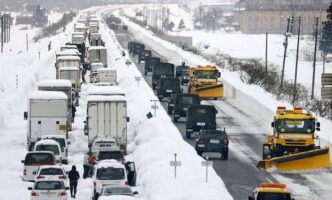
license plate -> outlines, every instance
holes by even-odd
[[[219,144],[219,140],[210,139],[210,143],[215,144]]]
[[[197,126],[205,126],[205,122],[197,122]]]
[[[205,145],[203,144],[199,144],[196,146],[201,147],[205,147]]]
[[[171,90],[166,90],[166,92],[174,92]]]

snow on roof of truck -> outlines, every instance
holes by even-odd
[[[75,26],[75,28],[86,28],[85,24],[81,23],[76,23]]]
[[[61,138],[66,139],[66,136],[64,135],[43,135],[42,134],[41,139],[52,138]]]
[[[101,62],[95,62],[91,63],[91,66],[96,66],[94,67],[98,66],[102,66],[103,67],[105,65]]]
[[[125,96],[117,95],[89,95],[87,98],[87,102],[92,102],[107,101],[111,102],[120,101],[126,101],[126,100]]]
[[[103,72],[112,71],[116,71],[114,72],[118,71],[114,68],[101,68],[99,69],[98,70],[98,71]]]
[[[66,49],[64,50],[57,53],[56,52],[56,56],[72,56],[81,55],[81,53],[76,49]]]
[[[125,91],[119,86],[91,86],[87,91],[88,95],[120,95],[124,96],[125,95]]]
[[[95,139],[94,139],[93,143],[102,142],[115,142],[116,144],[116,142],[115,138],[111,137],[99,137]]]
[[[89,52],[91,50],[106,50],[106,47],[102,46],[92,46],[89,48]]]
[[[81,59],[77,56],[60,56],[57,58],[57,62],[59,60],[79,60]]]
[[[60,144],[54,140],[50,139],[43,139],[45,140],[41,140],[35,143],[35,146],[40,145],[59,145],[60,147]]]
[[[66,70],[71,71],[77,71],[80,69],[76,67],[71,67],[67,66],[65,67],[60,67],[59,70],[62,71]]]
[[[38,87],[69,87],[71,88],[72,86],[71,81],[64,79],[46,79],[41,81],[40,81],[37,83]]]
[[[47,100],[54,99],[63,100],[67,100],[68,98],[66,94],[62,92],[56,91],[35,91],[29,94],[29,99],[34,99]]]
[[[59,48],[62,48],[73,49],[77,49],[77,46],[75,45],[64,45]]]
[[[124,168],[125,166],[121,163],[116,160],[112,159],[108,160],[110,159],[99,161],[97,165],[95,166],[98,168],[106,168],[111,167],[120,168]]]

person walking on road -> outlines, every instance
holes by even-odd
[[[71,170],[70,171],[68,175],[70,184],[70,189],[71,197],[74,198],[75,198],[77,192],[77,188],[78,180],[80,177],[80,176],[77,170],[76,171],[76,167],[77,166],[73,165]]]

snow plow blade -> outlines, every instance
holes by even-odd
[[[258,162],[257,167],[266,170],[273,170],[275,169],[279,171],[285,171],[285,172],[289,171],[302,170],[325,169],[330,168],[330,154],[328,146],[323,148],[317,149],[309,151],[297,153],[295,154],[282,156],[264,160]]]
[[[224,88],[223,84],[217,84],[219,85],[208,86],[196,88],[192,88],[191,93],[196,94],[198,94],[201,98],[205,99],[214,98],[223,98],[224,96]]]

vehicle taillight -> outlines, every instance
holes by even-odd
[[[35,178],[37,179],[42,179],[46,177],[44,176],[42,176],[40,175]]]
[[[64,175],[60,176],[59,175],[59,179],[64,179],[68,178]]]
[[[31,192],[31,196],[38,196],[40,195],[36,192]]]
[[[26,175],[26,169],[24,169],[23,174],[25,177]]]
[[[64,191],[65,192],[61,192],[57,195],[60,196],[66,196],[66,192]]]
[[[229,140],[224,140],[224,145],[228,146],[227,145],[229,144]]]

